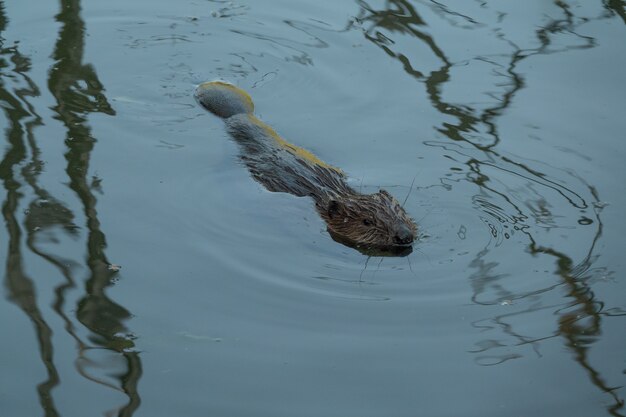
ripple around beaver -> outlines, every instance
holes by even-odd
[[[195,97],[204,108],[225,120],[227,131],[240,147],[241,157],[254,179],[271,192],[285,192],[301,197],[308,196],[314,200],[316,209],[326,223],[329,234],[337,242],[356,249],[367,256],[406,256],[412,252],[412,243],[417,239],[417,226],[397,200],[385,190],[372,194],[361,194],[347,185],[345,174],[339,169],[325,163],[309,152],[291,144],[281,137],[270,127],[254,116],[254,105],[248,93],[230,84],[216,81],[201,84],[196,90]]]

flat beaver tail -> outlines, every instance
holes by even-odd
[[[203,107],[219,117],[226,118],[239,114],[251,114],[254,110],[254,105],[250,96],[243,90],[231,84],[218,81],[201,83],[196,89],[195,96],[198,101]]]

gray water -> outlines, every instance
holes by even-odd
[[[161,416],[375,417],[457,416],[626,416],[626,271],[623,211],[625,205],[626,5],[622,0],[492,2],[488,1],[192,1],[0,0],[0,102],[2,111],[0,263],[3,267],[0,307],[0,416]],[[420,239],[407,257],[370,257],[332,240],[309,199],[269,192],[251,178],[220,120],[200,108],[191,96],[197,83],[218,78],[251,92],[259,117],[292,142],[347,173],[352,187],[368,193],[387,188],[418,222]]]

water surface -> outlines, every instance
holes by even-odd
[[[427,416],[625,416],[626,376],[626,291],[624,251],[625,159],[626,5],[621,1],[494,2],[490,1],[123,1],[65,0],[50,2],[0,1],[0,124],[4,139],[0,161],[1,202],[0,263],[3,267],[0,308],[0,408],[6,416]],[[387,188],[419,223],[420,237],[409,257],[368,257],[331,239],[309,199],[269,192],[250,178],[220,120],[201,109],[191,96],[197,83],[217,79],[229,81],[252,93],[259,116],[288,140],[347,172],[351,186],[367,193]]]

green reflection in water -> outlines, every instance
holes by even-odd
[[[439,147],[457,156],[455,161],[464,164],[467,168],[456,181],[467,181],[476,185],[480,191],[474,196],[474,205],[495,221],[490,225],[494,239],[503,234],[508,239],[508,233],[498,228],[498,223],[507,223],[526,236],[528,253],[553,257],[556,267],[555,274],[560,277],[562,285],[553,285],[524,293],[516,293],[505,289],[504,275],[496,273],[498,262],[487,258],[490,253],[490,245],[485,246],[468,265],[476,271],[469,277],[474,293],[472,301],[478,304],[497,304],[504,298],[511,300],[529,297],[550,291],[557,287],[566,286],[568,300],[556,306],[536,307],[475,322],[474,327],[487,328],[498,327],[505,333],[518,340],[518,345],[531,344],[538,354],[538,342],[549,338],[562,337],[577,363],[585,370],[594,385],[612,397],[613,403],[606,408],[612,416],[622,416],[623,400],[590,361],[589,350],[602,333],[602,319],[613,314],[604,310],[604,304],[596,296],[587,282],[595,269],[603,269],[593,265],[599,256],[595,254],[596,244],[602,235],[601,202],[596,189],[572,171],[565,171],[585,192],[566,187],[556,180],[563,171],[557,171],[546,165],[524,162],[498,152],[497,148],[501,140],[497,120],[512,104],[517,93],[525,87],[524,77],[516,70],[520,62],[535,55],[555,54],[570,50],[593,48],[596,44],[594,38],[577,34],[577,26],[591,20],[609,18],[615,15],[625,18],[624,1],[607,1],[603,3],[608,13],[601,16],[576,16],[573,8],[566,1],[556,0],[554,4],[563,16],[535,26],[539,47],[524,49],[507,39],[503,32],[497,35],[512,48],[507,61],[499,62],[482,57],[474,58],[489,64],[498,75],[507,80],[499,93],[490,93],[496,104],[482,110],[446,101],[442,92],[444,86],[452,80],[451,70],[455,65],[425,28],[426,23],[411,2],[404,0],[389,0],[382,9],[376,9],[363,0],[357,0],[360,10],[355,23],[361,26],[364,37],[401,64],[405,72],[423,84],[433,107],[440,113],[455,119],[456,123],[444,122],[437,130],[451,141],[425,141],[425,145]],[[594,218],[595,232],[589,242],[586,256],[578,263],[565,253],[537,241],[529,220],[556,228],[555,217],[540,191],[533,192],[537,200],[522,207],[510,198],[511,190],[492,181],[486,173],[491,168],[514,175],[534,185],[557,192],[568,204]],[[511,317],[538,311],[540,309],[552,309],[558,317],[557,329],[554,334],[539,338],[529,338],[516,331],[510,321]],[[396,50],[395,36],[409,36],[424,44],[441,63],[440,68],[427,74],[416,67],[402,50]],[[440,3],[432,1],[429,5],[438,14],[462,19],[470,28],[481,26],[470,17],[457,13]],[[578,41],[566,46],[556,47],[552,45],[552,36],[566,32]],[[493,355],[490,365],[495,365],[521,356],[517,354]],[[490,287],[501,296],[497,300],[480,301]],[[504,347],[492,340],[474,353],[482,353],[492,348]],[[503,204],[504,208],[493,204],[494,196]],[[450,179],[446,179],[442,185],[450,189]],[[448,19],[453,26],[455,19]]]
[[[97,200],[91,189],[88,177],[90,156],[96,142],[87,123],[88,113],[99,112],[111,115],[115,114],[104,94],[104,88],[91,64],[83,64],[85,25],[80,15],[80,2],[76,0],[61,0],[61,12],[55,17],[61,25],[53,56],[56,62],[49,73],[48,86],[57,103],[53,109],[67,130],[65,143],[68,149],[65,155],[67,161],[66,172],[69,178],[69,186],[80,200],[87,223],[87,263],[90,273],[86,283],[86,294],[78,303],[77,316],[79,321],[91,331],[91,342],[99,347],[122,353],[126,361],[126,373],[118,377],[122,389],[129,398],[128,404],[118,411],[120,416],[130,416],[140,406],[140,398],[136,388],[142,373],[141,362],[137,352],[128,351],[134,346],[133,337],[129,335],[124,323],[131,315],[127,309],[108,298],[105,291],[113,282],[115,271],[111,270],[105,253],[106,237],[100,227],[96,207]],[[90,362],[83,356],[87,347],[82,345],[79,358],[76,362],[77,369],[86,377],[97,382],[105,383],[89,375],[86,367]]]
[[[77,286],[71,266],[73,262],[38,248],[38,236],[52,235],[60,230],[67,235],[80,237],[79,229],[74,222],[75,214],[40,185],[38,180],[43,164],[33,130],[43,122],[29,99],[40,95],[39,89],[28,76],[31,66],[29,58],[21,54],[16,45],[5,47],[2,35],[9,21],[4,11],[4,3],[0,0],[0,101],[9,126],[5,131],[8,147],[0,163],[0,177],[7,194],[2,205],[2,213],[9,238],[6,269],[4,279],[10,299],[28,316],[34,326],[38,341],[41,360],[46,370],[47,378],[37,386],[38,397],[45,416],[59,416],[51,390],[61,382],[54,360],[54,348],[51,329],[38,306],[35,281],[24,272],[24,262],[30,253],[22,253],[24,244],[31,253],[43,259],[63,276],[64,282],[54,289],[53,309],[63,321],[66,331],[78,345],[77,371],[87,379],[125,393],[129,399],[126,405],[113,411],[120,416],[131,416],[141,403],[137,388],[143,369],[138,353],[130,350],[134,347],[133,338],[124,324],[131,316],[129,311],[106,296],[105,291],[113,282],[115,271],[111,270],[105,254],[106,240],[97,216],[96,199],[87,178],[90,156],[96,142],[87,123],[88,113],[99,112],[113,115],[114,112],[103,93],[104,89],[93,67],[82,63],[84,44],[85,26],[80,16],[80,2],[63,0],[61,4],[61,11],[55,18],[62,25],[52,58],[56,61],[49,73],[48,87],[56,100],[53,110],[66,129],[66,170],[70,186],[80,201],[87,223],[87,266],[90,272],[86,283],[85,294],[77,305],[77,319],[91,331],[90,342],[81,341],[72,318],[65,313],[65,299],[67,291]],[[114,352],[125,362],[125,372],[116,375],[119,387],[90,374],[88,370],[95,360],[86,357],[89,349],[104,349]],[[32,199],[25,204],[21,201],[27,196]],[[18,211],[26,204],[27,210]],[[103,363],[99,368],[111,366]]]
[[[36,302],[35,282],[24,272],[24,260],[21,252],[22,242],[22,230],[20,226],[18,210],[23,196],[20,190],[23,184],[19,181],[17,173],[27,157],[28,153],[27,137],[32,145],[32,129],[41,123],[41,119],[28,104],[27,97],[38,95],[39,91],[27,75],[30,65],[28,58],[21,55],[16,46],[4,47],[4,39],[0,39],[2,43],[0,50],[0,100],[3,104],[2,108],[9,125],[4,133],[9,146],[0,163],[0,178],[6,191],[6,196],[2,206],[2,213],[9,239],[7,246],[7,259],[4,280],[10,300],[18,306],[28,317],[33,324],[37,337],[41,361],[46,371],[46,379],[36,386],[40,404],[46,416],[59,416],[50,392],[59,382],[59,375],[53,360],[52,332]],[[0,1],[0,34],[5,31],[8,21],[4,11],[4,3]],[[15,90],[11,89],[9,77],[25,85]]]
[[[604,0],[603,3],[606,9],[612,14],[617,14],[624,22],[626,25],[626,1],[622,0]]]

